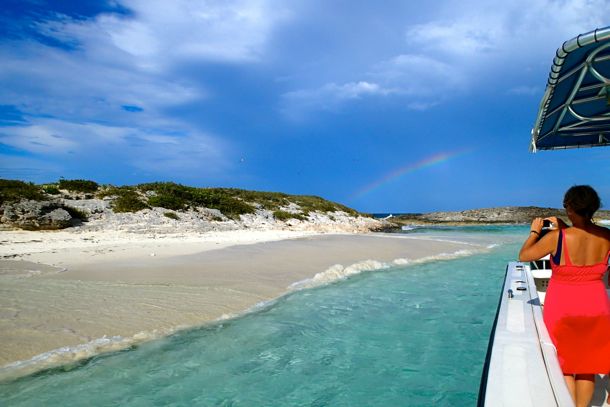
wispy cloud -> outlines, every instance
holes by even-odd
[[[290,14],[286,9],[268,0],[235,0],[194,2],[186,0],[176,0],[171,2],[144,0],[118,0],[121,5],[132,11],[132,15],[103,14],[92,20],[73,20],[66,17],[38,24],[41,32],[60,41],[69,43],[89,51],[98,51],[119,50],[136,59],[141,68],[158,69],[187,60],[191,61],[195,59],[238,62],[245,61],[256,61],[261,57],[275,23],[288,18]]]
[[[494,24],[491,21],[485,20],[485,24],[481,24],[478,20],[466,20],[442,23],[436,22],[430,22],[423,24],[419,24],[408,28],[405,38],[408,43],[414,43],[426,48],[449,55],[454,55],[464,57],[469,56],[471,57],[479,53],[493,51],[498,45],[498,40],[502,35],[503,26]]]
[[[539,68],[540,61],[544,59],[544,70],[548,66],[555,50],[563,41],[577,34],[605,25],[610,15],[610,3],[602,0],[569,0],[560,2],[549,0],[518,0],[500,4],[476,0],[467,0],[460,3],[445,1],[435,3],[435,11],[417,19],[417,23],[410,23],[407,17],[402,27],[394,26],[394,31],[402,34],[402,46],[394,48],[393,56],[380,60],[369,59],[364,65],[360,59],[355,70],[348,70],[350,77],[359,77],[363,81],[377,84],[380,88],[388,91],[376,95],[391,96],[411,110],[428,110],[454,97],[462,97],[464,93],[484,89],[486,85],[499,80],[498,73],[505,74],[507,65],[525,71]],[[299,109],[328,109],[327,98],[332,87],[326,84],[319,87],[295,90],[284,95],[285,112],[291,113]],[[335,96],[330,98],[332,107],[345,103],[350,99]],[[356,82],[343,82],[337,77],[331,84],[351,84]],[[520,87],[513,92],[526,92],[526,88]],[[339,90],[343,85],[334,85],[335,90]],[[306,100],[310,103],[294,103],[296,99],[300,102]],[[529,85],[527,92],[535,92]]]
[[[446,97],[444,93],[449,90],[453,90],[462,86],[464,80],[460,75],[453,72],[449,64],[421,55],[403,54],[375,64],[365,75],[370,81],[349,82],[342,84],[330,83],[314,89],[305,89],[289,92],[283,95],[284,113],[291,118],[303,118],[308,112],[321,110],[334,111],[350,101],[376,96],[381,97],[390,96],[406,98],[405,106],[411,110],[426,110],[437,105]]]
[[[342,84],[330,83],[314,89],[303,89],[286,93],[282,96],[285,104],[284,113],[294,118],[301,117],[310,111],[315,110],[334,110],[340,107],[344,103],[362,98],[367,96],[382,95],[386,95],[392,93],[391,89],[384,88],[378,84],[365,81],[351,82]]]
[[[220,62],[234,64],[251,64],[260,61],[275,23],[290,16],[283,8],[266,0],[244,1],[209,1],[196,3],[184,0],[173,1],[170,6],[165,1],[119,0],[120,5],[131,11],[129,15],[105,13],[89,19],[76,19],[62,14],[49,14],[42,20],[24,21],[43,38],[53,39],[55,46],[50,46],[48,41],[39,42],[34,38],[7,38],[0,42],[0,81],[3,89],[0,93],[0,105],[14,106],[28,120],[0,128],[0,142],[22,151],[48,157],[77,153],[76,159],[105,161],[96,156],[101,149],[117,159],[118,150],[129,165],[157,172],[201,170],[202,175],[225,167],[231,143],[223,140],[221,135],[210,136],[201,123],[190,123],[178,116],[169,113],[170,109],[190,104],[209,97],[205,84],[195,76],[179,75],[175,70],[205,62]]]
[[[133,113],[121,109],[123,105],[136,106],[149,112],[141,119],[149,120],[165,107],[184,103],[204,96],[202,91],[161,76],[145,74],[131,68],[112,66],[112,59],[102,65],[79,52],[70,52],[30,43],[18,45],[18,49],[7,47],[0,47],[0,58],[4,62],[0,67],[0,80],[3,84],[3,90],[0,94],[0,104],[12,104],[25,113],[36,115],[49,115],[68,119],[125,121],[134,119]]]
[[[402,93],[409,94],[427,94],[435,91],[436,88],[435,83],[440,83],[444,86],[454,87],[463,83],[463,78],[452,72],[450,64],[421,54],[401,54],[390,59],[379,63],[374,66],[372,75],[379,80],[391,85]]]
[[[75,123],[55,119],[33,118],[24,125],[16,126],[0,127],[0,143],[38,157],[46,157],[70,161],[70,164],[78,166],[78,162],[88,166],[98,164],[102,167],[119,163],[127,167],[144,170],[150,173],[162,175],[173,171],[179,174],[195,171],[201,176],[217,174],[229,168],[229,163],[224,156],[227,150],[226,143],[216,138],[188,128],[174,128],[170,136],[169,132],[157,133],[138,127],[122,127],[89,123]]]
[[[449,2],[439,3],[439,12],[426,22],[407,27],[405,39],[409,44],[420,48],[427,56],[434,56],[440,60],[450,60],[457,70],[462,70],[466,67],[477,67],[481,69],[494,69],[498,64],[510,60],[520,63],[529,59],[538,59],[540,51],[550,54],[564,41],[579,33],[585,32],[606,25],[610,12],[610,3],[603,0],[568,0],[564,1],[542,0],[517,0],[500,4],[471,0],[458,3]]]

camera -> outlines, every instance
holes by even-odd
[[[542,229],[540,233],[540,237],[544,236],[547,233],[551,230],[552,230],[552,225],[553,225],[550,220],[546,219],[544,219],[543,222]]]

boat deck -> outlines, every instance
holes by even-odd
[[[534,406],[575,406],[565,384],[562,372],[557,359],[556,352],[543,322],[542,307],[534,278],[529,264],[520,262],[510,262],[507,267],[505,280],[490,343],[479,400],[479,406],[517,406],[521,407]],[[591,406],[608,406],[606,401],[610,385],[607,374],[596,379],[596,389]]]

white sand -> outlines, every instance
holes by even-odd
[[[33,360],[0,369],[0,378],[18,372],[24,374],[46,366],[90,356],[100,351],[111,350],[173,332],[178,329],[237,315],[260,303],[276,298],[295,288],[321,284],[365,270],[377,269],[433,256],[444,256],[463,253],[467,250],[480,250],[482,246],[394,235],[323,235],[313,232],[243,230],[200,234],[147,235],[112,232],[0,232],[0,298],[0,365],[26,360],[44,352],[52,352]]]

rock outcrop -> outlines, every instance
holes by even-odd
[[[154,207],[134,212],[113,212],[111,198],[96,199],[66,199],[58,198],[54,200],[37,201],[31,200],[22,200],[18,202],[10,202],[0,205],[0,229],[53,230],[77,226],[83,231],[108,230],[124,231],[134,233],[147,233],[158,234],[182,232],[202,232],[247,229],[264,230],[268,229],[289,230],[307,230],[323,232],[363,232],[386,229],[391,225],[384,221],[361,215],[348,214],[342,211],[327,212],[313,211],[302,217],[283,220],[277,219],[272,211],[259,208],[253,213],[230,218],[222,214],[219,210],[202,207],[190,208],[184,210],[174,211],[158,207]]]
[[[17,202],[6,203],[0,208],[1,212],[0,222],[5,226],[28,230],[50,230],[63,229],[78,224],[83,220],[79,213],[73,209],[58,202],[52,201],[45,201],[24,200]]]

